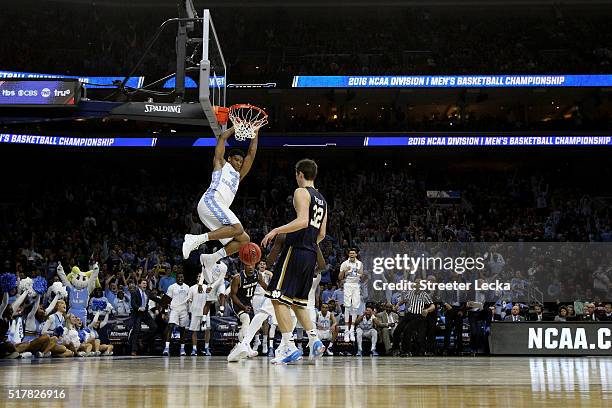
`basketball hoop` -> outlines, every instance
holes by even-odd
[[[253,105],[247,104],[237,104],[229,107],[229,118],[233,124],[235,132],[235,138],[237,141],[241,141],[254,138],[258,129],[268,123],[268,114],[262,109]]]

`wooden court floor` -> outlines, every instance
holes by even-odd
[[[612,407],[612,357],[550,358],[505,357],[447,358],[371,358],[337,357],[325,358],[315,365],[306,363],[288,366],[271,366],[268,359],[262,357],[229,365],[223,357],[109,357],[62,360],[16,360],[0,362],[0,407],[30,407],[47,406],[70,407],[259,407],[282,408],[351,407],[535,407]],[[8,400],[10,389],[44,388],[48,386],[61,387],[66,391],[66,400]]]

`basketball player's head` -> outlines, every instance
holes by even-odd
[[[318,168],[317,164],[313,160],[309,159],[303,159],[298,161],[295,167],[296,175],[296,179],[298,186],[303,187],[308,184],[312,184],[317,176]]]
[[[255,268],[255,266],[254,265],[244,264],[244,270],[246,275],[252,275]]]
[[[327,303],[325,303],[321,305],[321,312],[324,314],[326,314],[329,309],[329,307]]]
[[[371,307],[367,307],[365,310],[365,315],[368,319],[369,318],[371,317],[373,312]]]
[[[348,254],[349,258],[351,261],[355,261],[357,257],[357,250],[355,249],[350,249]]]
[[[244,151],[235,148],[230,150],[228,154],[226,159],[235,170],[239,172],[241,170],[243,163],[245,155]]]
[[[176,277],[176,280],[179,285],[182,285],[184,282],[184,277],[183,273],[179,272]]]

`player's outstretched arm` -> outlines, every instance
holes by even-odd
[[[310,204],[310,195],[306,189],[302,188],[297,188],[295,191],[293,200],[297,215],[296,219],[280,227],[275,228],[266,235],[262,241],[261,246],[264,247],[279,234],[284,233],[291,233],[307,227],[309,222],[308,215],[309,213],[308,208]]]
[[[217,170],[223,167],[225,160],[225,144],[229,137],[234,134],[234,127],[231,127],[222,133],[217,140],[217,143],[215,147],[215,153],[213,161],[213,171]]]
[[[240,179],[242,180],[249,172],[251,168],[255,158],[257,150],[258,140],[259,128],[255,132],[255,137],[251,141],[246,155],[244,158],[242,167],[240,173]]]

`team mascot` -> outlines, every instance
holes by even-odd
[[[64,285],[67,289],[70,307],[69,313],[79,317],[84,324],[87,322],[87,309],[90,294],[94,290],[99,272],[99,268],[98,263],[95,263],[92,270],[87,272],[83,272],[76,266],[72,267],[71,274],[67,277],[64,271],[63,266],[59,263],[57,269],[57,273]]]

